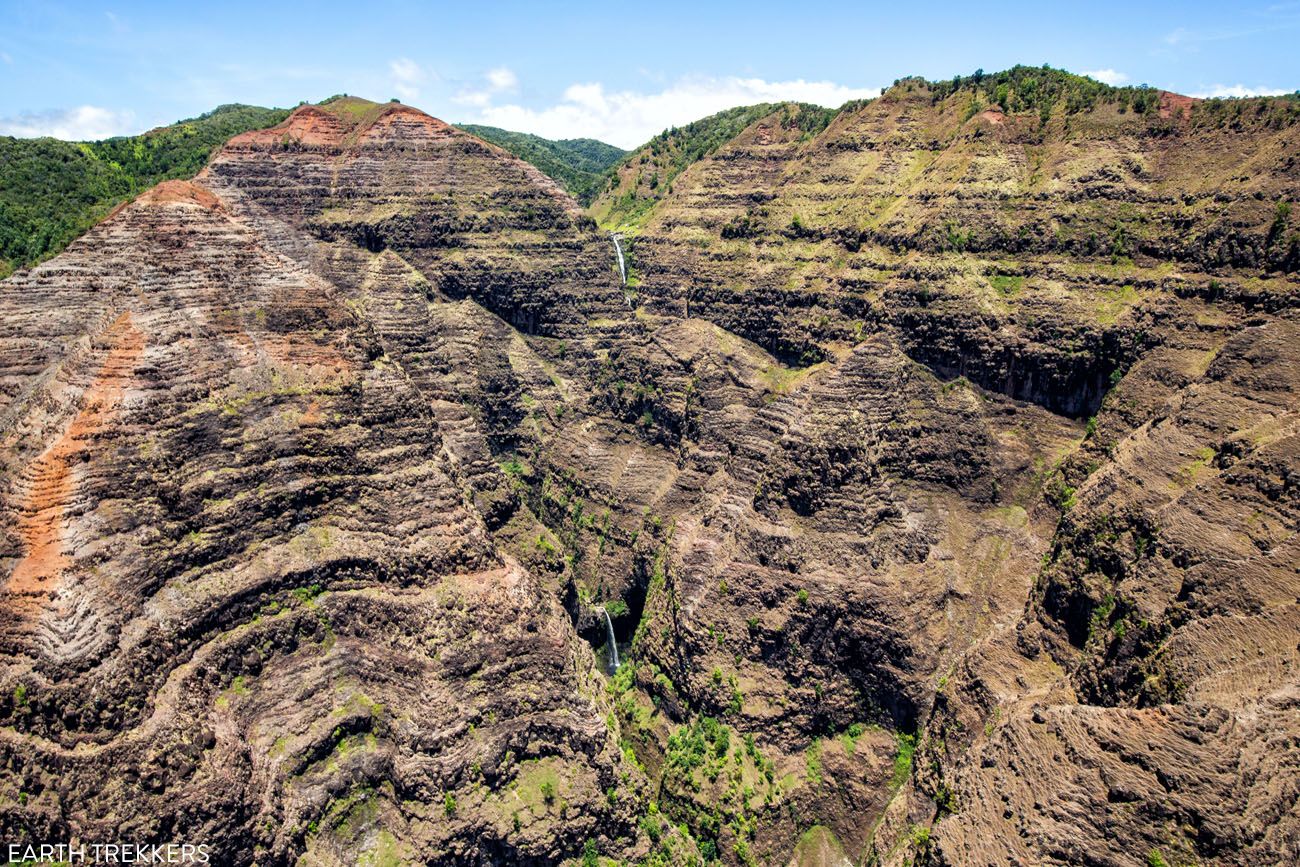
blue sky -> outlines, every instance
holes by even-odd
[[[870,94],[909,73],[934,78],[1043,62],[1120,83],[1144,83],[1194,95],[1239,95],[1300,89],[1300,2],[1034,2],[764,2],[502,2],[467,0],[450,3],[321,2],[289,5],[266,1],[68,3],[0,0],[0,134],[93,138],[138,132],[232,102],[287,106],[344,91],[380,100],[396,97],[449,121],[490,123],[553,137],[592,136],[631,148],[660,130],[733,105],[792,98],[832,105]]]

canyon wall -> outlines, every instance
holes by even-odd
[[[819,125],[799,124],[799,106],[781,107],[681,173],[623,232],[630,273],[624,285],[609,234],[534,167],[410,107],[347,98],[298,108],[281,126],[236,136],[194,181],[169,181],[122,208],[53,260],[0,283],[0,414],[4,439],[0,525],[0,836],[13,840],[132,839],[206,841],[223,864],[550,863],[598,856],[648,864],[730,863],[1278,863],[1297,857],[1297,696],[1297,240],[1286,203],[1300,195],[1297,133],[1269,102],[1224,125],[1171,94],[1154,111],[1006,112],[910,80]],[[605,608],[626,658],[612,677],[593,651],[606,642]],[[646,182],[633,153],[608,196]]]

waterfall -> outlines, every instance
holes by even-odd
[[[606,609],[602,606],[600,609],[606,621],[607,627],[607,638],[611,656],[611,673],[615,673],[620,665],[615,635],[610,618]]]
[[[621,246],[621,240],[619,235],[615,233],[611,233],[611,238],[616,252],[622,285],[626,285],[627,281],[626,269],[624,255]]]

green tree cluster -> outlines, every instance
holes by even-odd
[[[981,96],[985,102],[1010,113],[1036,111],[1046,118],[1054,107],[1062,104],[1067,114],[1090,110],[1102,103],[1114,103],[1140,114],[1154,111],[1159,106],[1159,92],[1146,86],[1114,87],[1088,77],[1074,74],[1047,66],[1035,67],[1018,65],[1007,70],[989,74],[980,69],[968,76],[957,76],[950,80],[928,83],[935,103],[963,90]]]

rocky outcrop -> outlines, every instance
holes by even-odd
[[[1290,480],[1295,468],[1295,319],[1291,315],[1224,334],[1217,327],[1198,337],[1199,346],[1138,363],[1099,417],[1098,433],[1114,445],[1074,492],[1015,643],[993,641],[965,660],[955,690],[930,725],[945,786],[959,808],[935,824],[931,855],[941,864],[1041,859],[1064,862],[1285,863],[1297,856],[1293,816],[1298,779],[1295,751],[1286,745],[1296,700],[1297,644],[1294,515]],[[1159,405],[1137,426],[1118,421],[1122,404],[1140,401]],[[1163,380],[1172,366],[1185,382]]]

